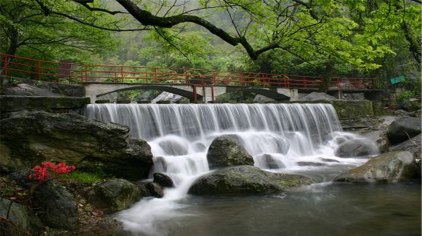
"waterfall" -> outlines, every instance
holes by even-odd
[[[302,163],[314,163],[328,165],[351,161],[355,159],[336,158],[333,151],[336,144],[336,137],[341,136],[342,130],[334,109],[331,104],[89,104],[86,111],[88,118],[109,122],[119,123],[130,127],[130,137],[144,139],[150,144],[153,154],[154,168],[153,172],[163,172],[172,178],[176,185],[175,189],[166,189],[164,199],[144,200],[120,214],[119,218],[129,230],[141,231],[146,234],[153,235],[157,230],[157,222],[165,220],[171,216],[170,212],[176,211],[177,207],[174,203],[175,199],[182,199],[186,194],[191,183],[199,176],[209,171],[206,155],[207,150],[211,143],[216,137],[227,134],[236,135],[241,141],[246,150],[253,156],[255,165],[263,169],[288,170],[312,167],[298,165]]]
[[[157,171],[171,172],[169,174],[193,174],[207,170],[207,165],[204,154],[214,138],[224,134],[233,134],[238,136],[249,153],[255,158],[255,162],[258,167],[266,168],[267,163],[263,162],[266,158],[258,158],[265,155],[281,167],[294,165],[295,158],[317,154],[321,147],[327,143],[335,132],[340,132],[341,128],[334,109],[330,104],[164,104],[90,104],[87,109],[87,116],[92,119],[123,124],[130,127],[130,137],[147,140],[151,146],[156,164]],[[167,166],[167,170],[163,170],[162,166]],[[166,161],[166,165],[159,164]]]

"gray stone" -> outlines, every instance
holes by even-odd
[[[36,212],[40,217],[43,223],[50,227],[70,230],[76,228],[78,223],[78,214],[76,202],[73,196],[65,187],[61,185],[57,182],[53,180],[49,180],[36,186],[33,194]]]
[[[45,88],[41,88],[31,85],[24,83],[20,83],[15,86],[6,88],[2,92],[2,94],[7,95],[27,96],[60,96],[60,94],[54,93],[49,90],[50,89]]]
[[[256,103],[272,103],[276,101],[276,100],[262,95],[258,94],[254,97],[253,102]]]
[[[319,92],[313,92],[300,98],[299,101],[329,101],[336,100],[338,99],[334,97],[325,93]]]
[[[408,181],[418,178],[417,169],[417,164],[415,161],[415,159],[411,153],[407,151],[397,151],[382,154],[376,157],[371,159],[363,165],[356,168],[350,170],[336,177],[334,181],[341,182],[370,183],[392,183]]]
[[[0,166],[7,171],[12,172],[24,168],[30,168],[44,160],[55,161],[64,161],[70,164],[78,163],[78,169],[97,171],[100,169],[106,173],[120,177],[132,179],[139,179],[147,177],[152,166],[152,155],[150,147],[144,140],[128,140],[129,129],[125,126],[91,120],[77,114],[55,114],[39,111],[34,112],[18,112],[11,117],[0,121],[2,129],[0,136]]]
[[[253,166],[235,166],[221,169],[212,172],[198,178],[189,189],[189,193],[195,195],[233,195],[256,194],[276,193],[284,191],[290,188],[312,183],[309,178],[302,176],[267,172]]]
[[[93,187],[92,190],[88,191],[87,198],[92,204],[108,213],[112,213],[128,208],[133,204],[138,201],[143,197],[142,192],[138,186],[126,180],[122,179],[111,179],[98,184]]]
[[[154,182],[151,182],[146,184],[146,188],[147,188],[151,195],[152,196],[159,198],[162,198],[164,195],[163,188],[159,184]]]
[[[153,176],[153,182],[159,184],[160,186],[170,188],[174,187],[174,184],[172,179],[168,176],[162,173],[154,173]]]
[[[38,217],[34,214],[32,210],[20,204],[6,199],[0,198],[0,235],[29,235],[27,234],[37,235],[41,233],[43,226],[41,222]],[[2,230],[8,230],[10,233],[2,234]],[[10,207],[8,218],[7,213]],[[7,218],[7,220],[1,220]],[[13,234],[10,232],[14,232]]]
[[[339,145],[335,152],[335,155],[339,157],[364,157],[378,154],[378,149],[376,145],[370,140],[366,139],[352,139],[344,142]]]
[[[391,144],[398,144],[407,140],[421,133],[421,120],[420,118],[410,117],[403,117],[398,119],[391,123],[392,124],[388,127],[387,134],[388,138]]]
[[[422,138],[422,134],[420,134],[408,140],[390,148],[391,151],[408,151],[412,153],[415,157],[420,159],[421,155],[421,148]]]
[[[374,141],[380,153],[383,153],[388,151],[390,145],[386,134],[384,130],[376,130],[378,131],[373,131],[362,134],[362,135],[370,140]]]
[[[224,135],[214,139],[210,146],[208,150],[207,157],[210,169],[214,169],[219,168],[231,166],[242,165],[253,165],[254,163],[253,158],[240,143],[237,137],[232,135]]]

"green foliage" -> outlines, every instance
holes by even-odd
[[[90,184],[100,182],[103,180],[104,180],[105,176],[103,173],[97,172],[96,173],[90,172],[78,171],[78,170],[71,173],[65,175],[61,175],[60,178],[61,179],[79,182],[82,183],[86,183]]]
[[[53,10],[67,15],[77,11],[79,18],[89,18],[101,25],[105,26],[115,21],[111,16],[103,14],[94,14],[78,4],[69,2],[51,1],[40,1],[52,11],[46,13],[36,1],[30,0],[15,0],[13,1],[2,1],[0,4],[0,23],[3,27],[0,28],[0,51],[24,56],[51,59],[70,59],[75,61],[84,62],[88,61],[91,55],[96,53],[103,54],[116,48],[118,42],[111,36],[110,32],[80,24],[75,21],[60,15],[52,14]]]
[[[409,71],[420,71],[420,44],[422,32],[420,8],[422,4],[412,1],[360,0],[335,1],[331,0],[297,1],[289,0],[252,1],[242,0],[154,1],[132,1],[142,9],[149,11],[159,17],[186,16],[198,16],[214,25],[232,37],[246,41],[255,50],[271,45],[278,45],[272,49],[259,55],[258,60],[252,61],[246,51],[247,47],[238,44],[234,47],[191,21],[167,28],[154,27],[142,25],[129,14],[109,14],[105,11],[92,11],[87,8],[101,8],[110,11],[122,11],[119,2],[96,0],[84,6],[76,1],[39,0],[49,12],[34,0],[17,0],[0,2],[0,48],[2,52],[17,49],[17,54],[54,59],[71,59],[82,62],[90,61],[94,63],[124,64],[130,66],[146,65],[160,67],[176,67],[250,71],[312,75],[328,77],[336,75],[368,76],[377,77],[384,81],[397,74],[409,75]],[[123,27],[146,28],[150,31],[112,33],[100,29],[119,29]],[[117,45],[117,41],[124,42],[118,53],[110,55]],[[76,19],[86,24],[81,24]]]

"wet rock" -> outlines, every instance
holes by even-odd
[[[188,154],[187,145],[183,143],[176,142],[168,140],[167,140],[159,142],[159,145],[167,154],[172,155],[186,155]]]
[[[350,170],[336,177],[334,181],[341,182],[370,183],[392,183],[408,181],[418,178],[417,169],[417,164],[415,159],[411,153],[407,151],[396,151],[382,154],[376,157],[369,160],[368,162],[361,166]]]
[[[137,140],[128,140],[129,129],[125,126],[91,120],[77,114],[55,114],[39,111],[32,112],[18,112],[9,118],[0,121],[2,129],[0,136],[0,166],[8,172],[12,172],[24,168],[30,168],[44,160],[64,161],[70,164],[78,163],[78,169],[97,171],[100,169],[104,172],[119,177],[134,179],[140,179],[148,176],[152,163],[152,154],[149,146],[145,141]]]
[[[351,139],[341,143],[335,152],[335,155],[339,157],[364,157],[377,154],[378,153],[378,149],[374,144],[374,143],[369,140],[365,139]]]
[[[327,162],[335,163],[339,163],[339,161],[337,160],[326,158],[321,158],[322,161]]]
[[[253,158],[240,143],[236,137],[231,135],[225,135],[215,138],[208,149],[207,157],[210,169],[222,168],[223,167],[242,165],[253,165],[254,163]]]
[[[388,138],[391,144],[398,144],[407,140],[421,133],[421,122],[420,118],[410,117],[403,117],[398,119],[391,123],[392,124],[388,127],[387,134]]]
[[[326,164],[318,162],[307,162],[301,161],[303,162],[298,162],[296,163],[300,166],[326,166]]]
[[[421,154],[422,135],[422,134],[420,134],[408,140],[390,148],[391,151],[408,151],[412,153],[415,157],[419,157],[420,160]]]
[[[404,142],[390,148],[390,151],[408,151],[413,154],[413,155],[415,159],[415,163],[417,170],[418,175],[418,179],[421,179],[421,157],[422,153],[421,149],[422,141],[422,136],[420,133],[419,135],[412,138]]]
[[[309,178],[302,176],[267,172],[253,166],[236,166],[220,169],[212,172],[198,178],[189,189],[189,193],[195,195],[233,195],[256,194],[260,194],[281,192],[289,188],[295,187],[311,183],[312,182]]]
[[[0,235],[31,235],[37,235],[41,233],[43,226],[41,222],[37,216],[33,212],[33,211],[25,206],[15,202],[11,202],[10,200],[0,198]],[[10,206],[8,218],[7,217],[7,213]]]
[[[168,176],[162,173],[154,173],[153,176],[153,182],[159,184],[160,186],[170,188],[174,187],[174,184],[172,179]]]
[[[128,208],[133,204],[138,201],[143,197],[141,190],[134,184],[126,180],[122,179],[111,179],[96,185],[87,194],[87,198],[92,204],[108,213],[112,213]]]
[[[254,158],[255,163],[257,163],[257,165],[264,168],[265,169],[277,169],[284,168],[285,166],[282,162],[273,157],[272,155],[268,154],[264,154],[264,155]]]
[[[340,120],[345,119],[357,119],[374,115],[374,112],[372,102],[367,100],[353,101],[338,100],[334,100],[330,102],[332,104],[336,111],[337,115]]]
[[[50,180],[43,183],[35,187],[33,195],[35,206],[36,212],[44,224],[51,227],[71,230],[77,228],[78,219],[78,215],[76,202],[72,194],[64,187],[54,180]]]
[[[13,222],[12,221],[5,218],[0,218],[0,235],[3,236],[27,236],[31,235],[30,233],[18,225],[17,225]]]
[[[36,183],[34,180],[30,180],[28,177],[29,175],[33,173],[33,171],[32,170],[28,168],[24,168],[24,169],[14,172],[9,175],[11,179],[12,179],[21,186],[29,188]]]
[[[151,182],[146,184],[146,188],[147,188],[151,195],[152,196],[159,198],[161,198],[165,195],[164,194],[162,187],[158,184],[154,182]]]
[[[381,130],[376,130],[378,131],[373,131],[365,133],[365,134],[362,135],[370,140],[374,141],[380,153],[383,153],[388,151],[390,144],[386,134],[385,131]]]

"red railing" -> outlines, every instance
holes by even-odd
[[[16,56],[0,53],[1,57],[1,68],[3,77],[15,77],[26,78],[43,81],[75,83],[87,83],[91,82],[100,83],[128,83],[151,84],[177,84],[201,86],[243,86],[266,87],[277,87],[292,88],[312,90],[318,90],[323,80],[321,77],[299,76],[295,76],[283,74],[274,74],[251,72],[227,71],[220,71],[204,69],[184,68],[168,68],[141,66],[107,65],[81,64],[64,61],[57,62]],[[366,78],[333,78],[328,88],[335,89],[367,89],[373,87],[373,80]]]

